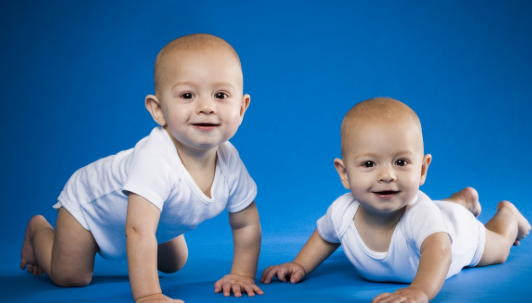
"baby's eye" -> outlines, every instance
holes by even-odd
[[[404,160],[405,159],[401,159],[396,161],[396,165],[400,166],[404,166],[408,164],[408,161]]]
[[[227,94],[220,92],[219,92],[215,94],[215,98],[219,99],[223,99],[227,98]]]
[[[185,93],[180,96],[184,99],[192,99],[193,97],[194,96],[190,93]]]
[[[367,161],[362,164],[362,165],[367,168],[371,168],[371,167],[375,166],[375,163],[372,161]]]

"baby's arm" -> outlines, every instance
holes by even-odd
[[[373,303],[378,303],[395,302],[394,300],[403,299],[399,302],[427,302],[433,299],[441,289],[445,280],[452,260],[450,239],[447,233],[440,232],[431,235],[424,240],[420,249],[421,255],[417,273],[412,283],[406,288],[399,289],[393,293],[384,293],[374,298]]]
[[[180,300],[173,300],[163,295],[160,287],[157,268],[157,242],[155,234],[157,229],[160,214],[160,210],[153,204],[144,198],[133,193],[129,193],[126,225],[126,245],[130,283],[134,299],[137,303],[152,302],[184,302]]]
[[[287,282],[287,276],[292,284],[299,282],[307,275],[311,273],[316,268],[336,250],[341,245],[338,243],[331,243],[322,239],[317,230],[315,230],[307,242],[292,262],[287,263],[275,266],[268,267],[263,273],[261,278],[261,282],[269,284],[274,276],[277,276],[280,281]]]
[[[263,291],[255,284],[254,280],[256,273],[261,243],[261,227],[258,212],[255,203],[253,202],[243,210],[235,213],[229,213],[229,222],[233,232],[234,252],[232,268],[230,274],[225,276],[215,283],[215,293],[223,292],[224,296],[230,296],[232,291],[236,297],[242,297],[242,292],[246,292],[250,296],[254,296],[255,293],[262,295]]]

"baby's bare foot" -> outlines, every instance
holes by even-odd
[[[39,266],[35,257],[33,247],[33,242],[34,230],[37,225],[44,224],[50,225],[42,215],[37,215],[33,217],[28,223],[22,248],[21,253],[21,259],[20,266],[22,270],[26,269],[26,264],[28,273],[32,273],[35,275],[42,275],[43,273],[42,269]]]
[[[467,187],[450,196],[449,198],[444,200],[457,203],[463,206],[471,212],[476,217],[480,216],[481,210],[481,205],[480,205],[478,192],[472,187]]]
[[[519,245],[521,240],[525,238],[531,230],[531,226],[529,222],[511,202],[507,201],[502,201],[497,205],[497,210],[498,212],[504,209],[511,211],[514,215],[517,221],[518,226],[518,230],[517,237],[513,245],[517,246],[518,245]]]

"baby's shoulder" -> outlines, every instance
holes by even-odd
[[[166,170],[171,174],[180,174],[183,168],[174,144],[166,131],[163,127],[157,127],[152,130],[150,134],[139,141],[134,147],[128,160],[130,169],[138,167],[145,171],[151,171],[164,173]]]
[[[349,192],[339,197],[331,204],[330,208],[331,208],[336,212],[340,213],[344,213],[347,208],[354,206],[358,206],[359,203],[357,202],[355,198],[351,192]]]
[[[339,243],[341,239],[351,224],[358,205],[354,197],[351,193],[346,193],[335,200],[329,207],[325,215],[318,220],[317,227],[320,236],[327,241],[334,243]]]
[[[436,215],[440,214],[439,209],[435,203],[424,193],[422,191],[418,191],[413,201],[406,206],[405,213],[404,217],[414,216],[427,215]]]
[[[235,146],[228,141],[226,141],[218,146],[217,155],[218,156],[217,161],[221,169],[223,174],[229,179],[239,175],[243,165],[243,163],[239,155],[239,153]]]
[[[154,153],[167,154],[175,154],[176,152],[175,146],[172,140],[166,130],[162,127],[155,127],[150,133],[149,135],[143,138],[135,145],[134,150],[138,152],[142,151],[146,151]]]
[[[238,151],[235,146],[228,141],[226,141],[218,146],[218,159],[222,161],[227,165],[234,164],[235,161],[240,160],[240,157]]]
[[[359,204],[354,197],[351,192],[349,192],[337,198],[329,207],[327,212],[333,222],[340,227],[346,223],[343,222],[351,222]]]
[[[442,213],[439,208],[427,195],[420,191],[419,191],[414,200],[408,205],[402,218],[400,226],[407,241],[411,241],[412,246],[413,245],[419,250],[424,239],[430,235],[437,232],[448,232],[444,222]]]
[[[440,210],[436,204],[425,194],[423,192],[419,191],[413,201],[407,205],[404,213],[401,219],[403,228],[406,234],[413,232],[417,233],[420,226],[425,226],[440,225],[440,221],[442,220],[442,214]]]

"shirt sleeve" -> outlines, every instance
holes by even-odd
[[[152,203],[162,211],[164,202],[168,199],[173,186],[172,177],[172,168],[164,154],[147,150],[142,150],[135,156],[126,180],[123,186],[122,190],[125,194],[134,193],[146,199]]]
[[[451,236],[445,225],[441,211],[433,201],[424,194],[420,192],[417,199],[416,203],[410,206],[408,210],[408,216],[406,228],[409,242],[416,248],[420,250],[423,241],[429,236],[435,233],[444,232]]]
[[[325,240],[332,243],[340,243],[340,240],[335,223],[338,220],[335,220],[335,202],[329,206],[329,207],[325,215],[317,221],[317,229],[320,236]]]
[[[257,187],[239,156],[237,150],[231,145],[228,149],[229,154],[228,157],[228,170],[230,181],[229,183],[230,189],[228,200],[226,207],[228,212],[238,212],[244,209],[253,202],[257,194]]]

